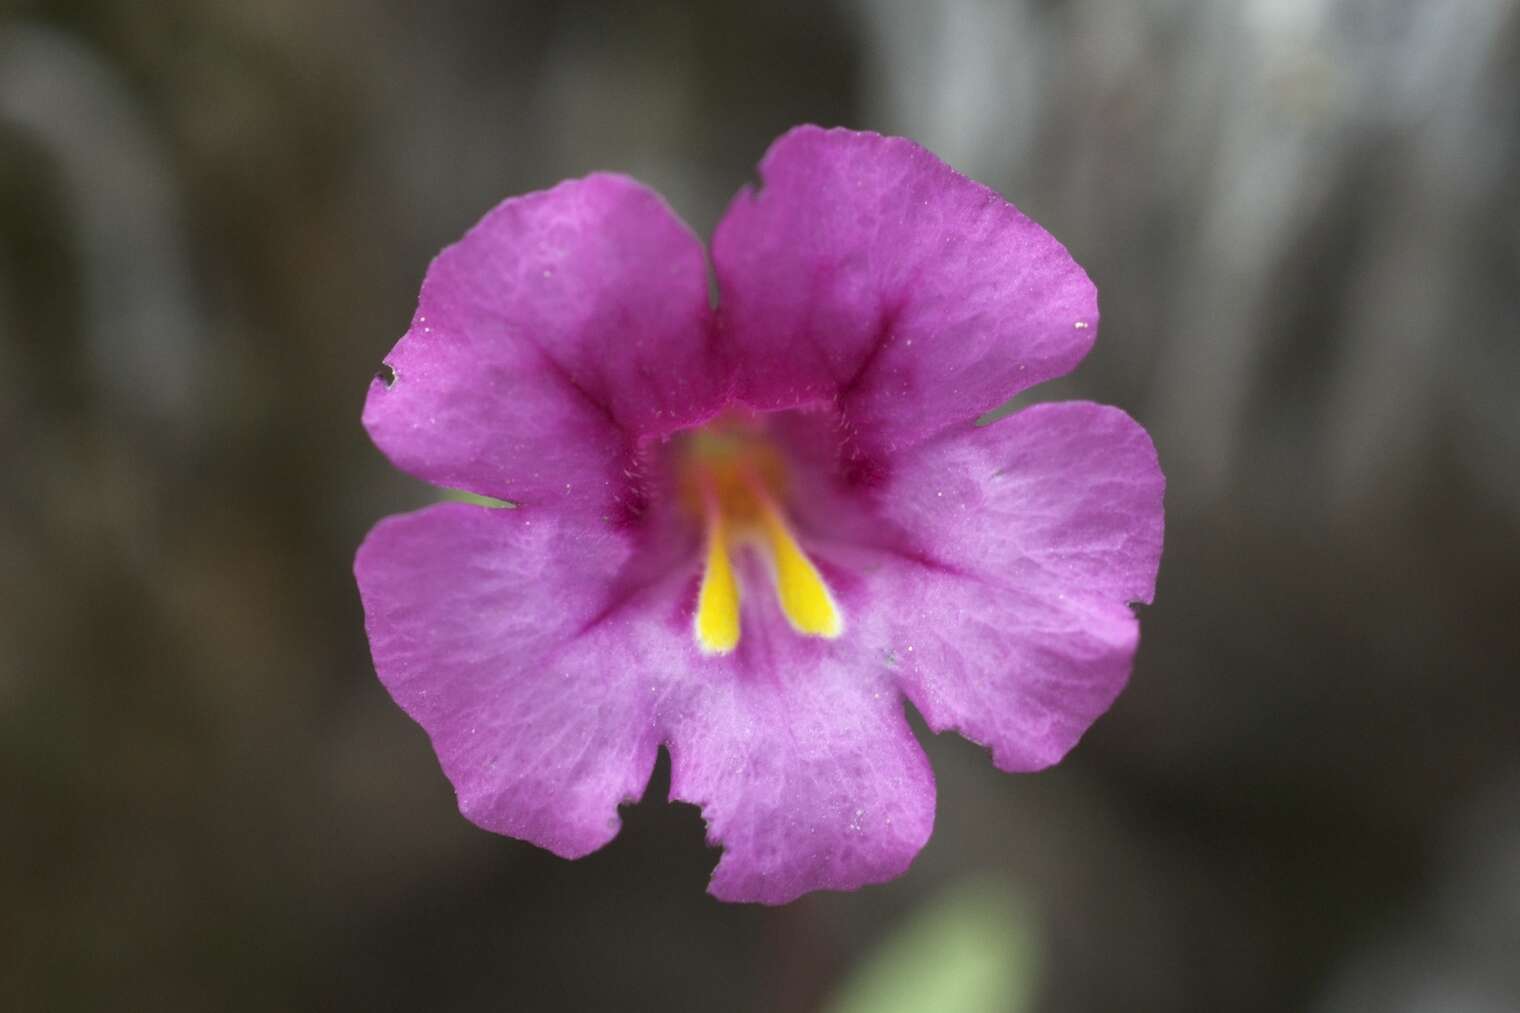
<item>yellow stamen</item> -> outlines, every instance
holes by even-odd
[[[832,639],[840,635],[842,628],[841,614],[816,567],[802,550],[789,530],[779,509],[763,489],[752,487],[760,507],[759,526],[770,551],[774,565],[776,589],[780,606],[792,626],[800,633]]]
[[[695,635],[702,652],[712,654],[728,654],[736,648],[740,634],[739,590],[729,554],[727,525],[715,494],[710,488],[705,491],[708,539],[707,556],[694,622]]]

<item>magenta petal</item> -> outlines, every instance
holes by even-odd
[[[1036,405],[996,424],[949,435],[900,460],[880,500],[883,519],[914,535],[916,551],[855,564],[865,577],[866,640],[889,652],[899,684],[935,731],[952,728],[991,748],[997,765],[1006,770],[1033,770],[1056,763],[1110,705],[1128,679],[1139,626],[1127,603],[1151,601],[1161,551],[1164,481],[1146,432],[1119,409],[1076,402]]]
[[[630,551],[620,536],[527,510],[492,510],[465,504],[445,504],[380,522],[362,545],[355,564],[377,674],[400,706],[427,730],[466,817],[488,829],[527,840],[565,857],[578,857],[603,845],[618,832],[617,805],[643,795],[659,745],[651,696],[630,673],[637,659],[607,648],[608,625],[594,622],[608,609],[607,591]]]
[[[398,466],[431,483],[513,500],[605,514],[626,493],[625,469],[638,439],[698,422],[718,409],[726,392],[726,376],[713,362],[706,267],[700,242],[652,191],[623,176],[599,174],[503,202],[457,243],[441,252],[427,271],[413,324],[386,360],[393,373],[372,383],[362,419],[374,439]]]
[[[705,694],[701,705],[672,734],[672,798],[699,804],[709,825],[709,838],[725,848],[709,889],[719,899],[780,904],[817,889],[847,890],[893,878],[905,871],[931,834],[934,811],[934,780],[926,758],[907,726],[899,693],[870,671],[871,665],[830,658],[796,670],[741,677],[724,691]]]
[[[745,639],[732,657],[703,657],[695,650],[680,593],[689,580],[681,573],[631,592],[617,582],[632,553],[625,536],[518,511],[447,504],[380,522],[361,549],[355,565],[377,672],[398,703],[427,730],[466,817],[488,829],[530,841],[568,858],[586,854],[616,836],[618,804],[641,797],[662,739],[672,751],[672,797],[701,805],[712,840],[725,848],[710,889],[722,899],[781,903],[813,889],[848,889],[894,877],[906,869],[933,829],[933,773],[905,721],[901,697],[881,669],[844,644],[797,638],[769,598],[756,594],[745,602]]]
[[[739,397],[756,407],[775,408],[822,401],[839,404],[857,438],[879,452],[900,450],[997,405],[1025,387],[1071,370],[1092,346],[1098,319],[1095,288],[1059,243],[995,192],[965,177],[911,140],[801,126],[776,141],[760,165],[761,189],[741,191],[714,234],[713,253],[720,290],[720,319],[728,352],[738,366]]]

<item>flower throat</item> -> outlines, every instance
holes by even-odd
[[[686,436],[680,462],[680,490],[684,504],[703,524],[705,535],[705,562],[692,628],[699,649],[706,654],[728,654],[736,648],[741,634],[741,587],[733,556],[741,549],[756,550],[767,563],[780,608],[794,630],[801,634],[833,639],[842,631],[842,616],[820,573],[795,540],[780,505],[786,478],[785,464],[777,450],[749,421],[726,415]]]

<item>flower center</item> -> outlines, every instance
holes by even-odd
[[[705,528],[706,544],[704,569],[694,620],[694,637],[704,654],[725,654],[734,650],[740,638],[740,583],[733,556],[740,550],[754,551],[766,562],[781,610],[797,633],[833,639],[842,632],[842,616],[823,579],[790,530],[779,501],[785,490],[786,470],[779,451],[750,420],[727,415],[687,436],[681,455],[679,476],[682,501]]]

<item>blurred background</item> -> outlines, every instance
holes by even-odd
[[[1152,0],[849,0],[744,4],[166,0],[0,3],[0,972],[4,1009],[392,1009],[1497,1011],[1520,1009],[1520,66],[1517,0]],[[465,823],[424,738],[374,680],[349,566],[370,524],[436,495],[387,466],[357,423],[370,376],[408,322],[427,260],[501,198],[604,167],[638,175],[706,235],[775,135],[805,120],[909,135],[1008,196],[1065,242],[1098,283],[1105,315],[1096,351],[1075,375],[1032,394],[1116,402],[1151,428],[1169,476],[1167,551],[1130,689],[1061,767],[1033,777],[999,775],[978,746],[921,732],[941,784],[937,832],[907,876],[851,895],[813,895],[781,909],[720,905],[702,892],[714,861],[695,808],[665,805],[667,762],[612,846],[573,864]]]

